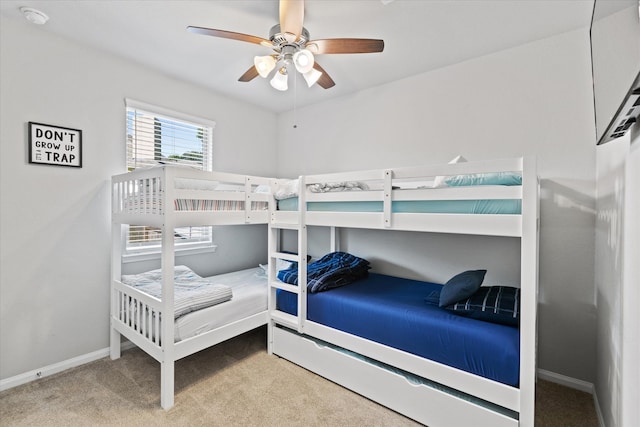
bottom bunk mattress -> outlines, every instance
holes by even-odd
[[[502,383],[517,387],[519,383],[519,329],[515,327],[472,319],[454,314],[429,302],[429,295],[441,289],[442,285],[372,273],[346,286],[323,292],[307,294],[307,320],[370,340]],[[297,316],[297,295],[279,290],[277,296],[277,309]]]
[[[258,267],[212,276],[205,278],[214,283],[219,283],[231,287],[233,296],[231,300],[187,314],[176,319],[175,326],[175,342],[180,341],[228,324],[267,310],[267,278],[262,269]]]

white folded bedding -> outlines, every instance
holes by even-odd
[[[384,184],[382,180],[374,180],[370,181],[345,181],[317,183],[306,185],[309,191],[315,193],[337,192],[350,191],[380,191],[384,189]],[[282,200],[299,196],[299,184],[298,180],[285,180],[280,182],[274,190],[274,197],[278,200]],[[394,189],[420,189],[433,188],[435,180],[431,179],[415,180],[399,180],[394,182]]]
[[[174,275],[174,314],[176,319],[186,314],[230,300],[232,296],[232,290],[229,286],[219,283],[215,283],[198,275],[186,266],[175,266]],[[137,274],[122,276],[122,282],[159,299],[162,297],[161,281],[162,277],[162,270],[158,269]]]

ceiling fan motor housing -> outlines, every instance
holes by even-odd
[[[309,33],[306,28],[302,28],[299,38],[292,40],[292,34],[286,33],[282,33],[280,24],[275,24],[271,29],[269,35],[269,39],[272,41],[274,50],[280,51],[286,46],[293,46],[297,49],[303,48],[310,39]]]

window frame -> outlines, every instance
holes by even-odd
[[[203,138],[203,159],[202,170],[213,171],[213,133],[216,123],[211,120],[161,107],[126,98],[125,103],[125,160],[127,170],[135,170],[135,165],[129,165],[130,153],[130,147],[133,153],[133,148],[128,145],[130,128],[128,123],[130,111],[139,111],[156,117],[207,129],[205,141]],[[155,242],[151,244],[130,246],[128,227],[123,230],[122,248],[123,262],[129,262],[158,259],[161,253],[161,245]],[[175,248],[176,255],[187,255],[214,251],[218,247],[214,243],[213,226],[202,226],[211,237],[206,241],[192,241],[182,242],[176,241]],[[149,165],[140,165],[144,167]]]

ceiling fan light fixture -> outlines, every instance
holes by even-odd
[[[309,88],[315,84],[319,79],[322,75],[323,73],[313,68],[312,69],[305,73],[303,73],[303,76]]]
[[[254,64],[256,69],[261,77],[266,78],[269,74],[275,67],[276,63],[275,59],[271,56],[267,55],[268,56],[254,56]]]
[[[301,49],[296,52],[293,56],[293,62],[298,72],[302,73],[306,73],[313,69],[314,63],[314,57],[312,53],[307,49]]]
[[[287,71],[286,67],[281,67],[275,74],[273,78],[271,79],[270,83],[272,87],[280,91],[286,91],[288,88],[288,78]]]

